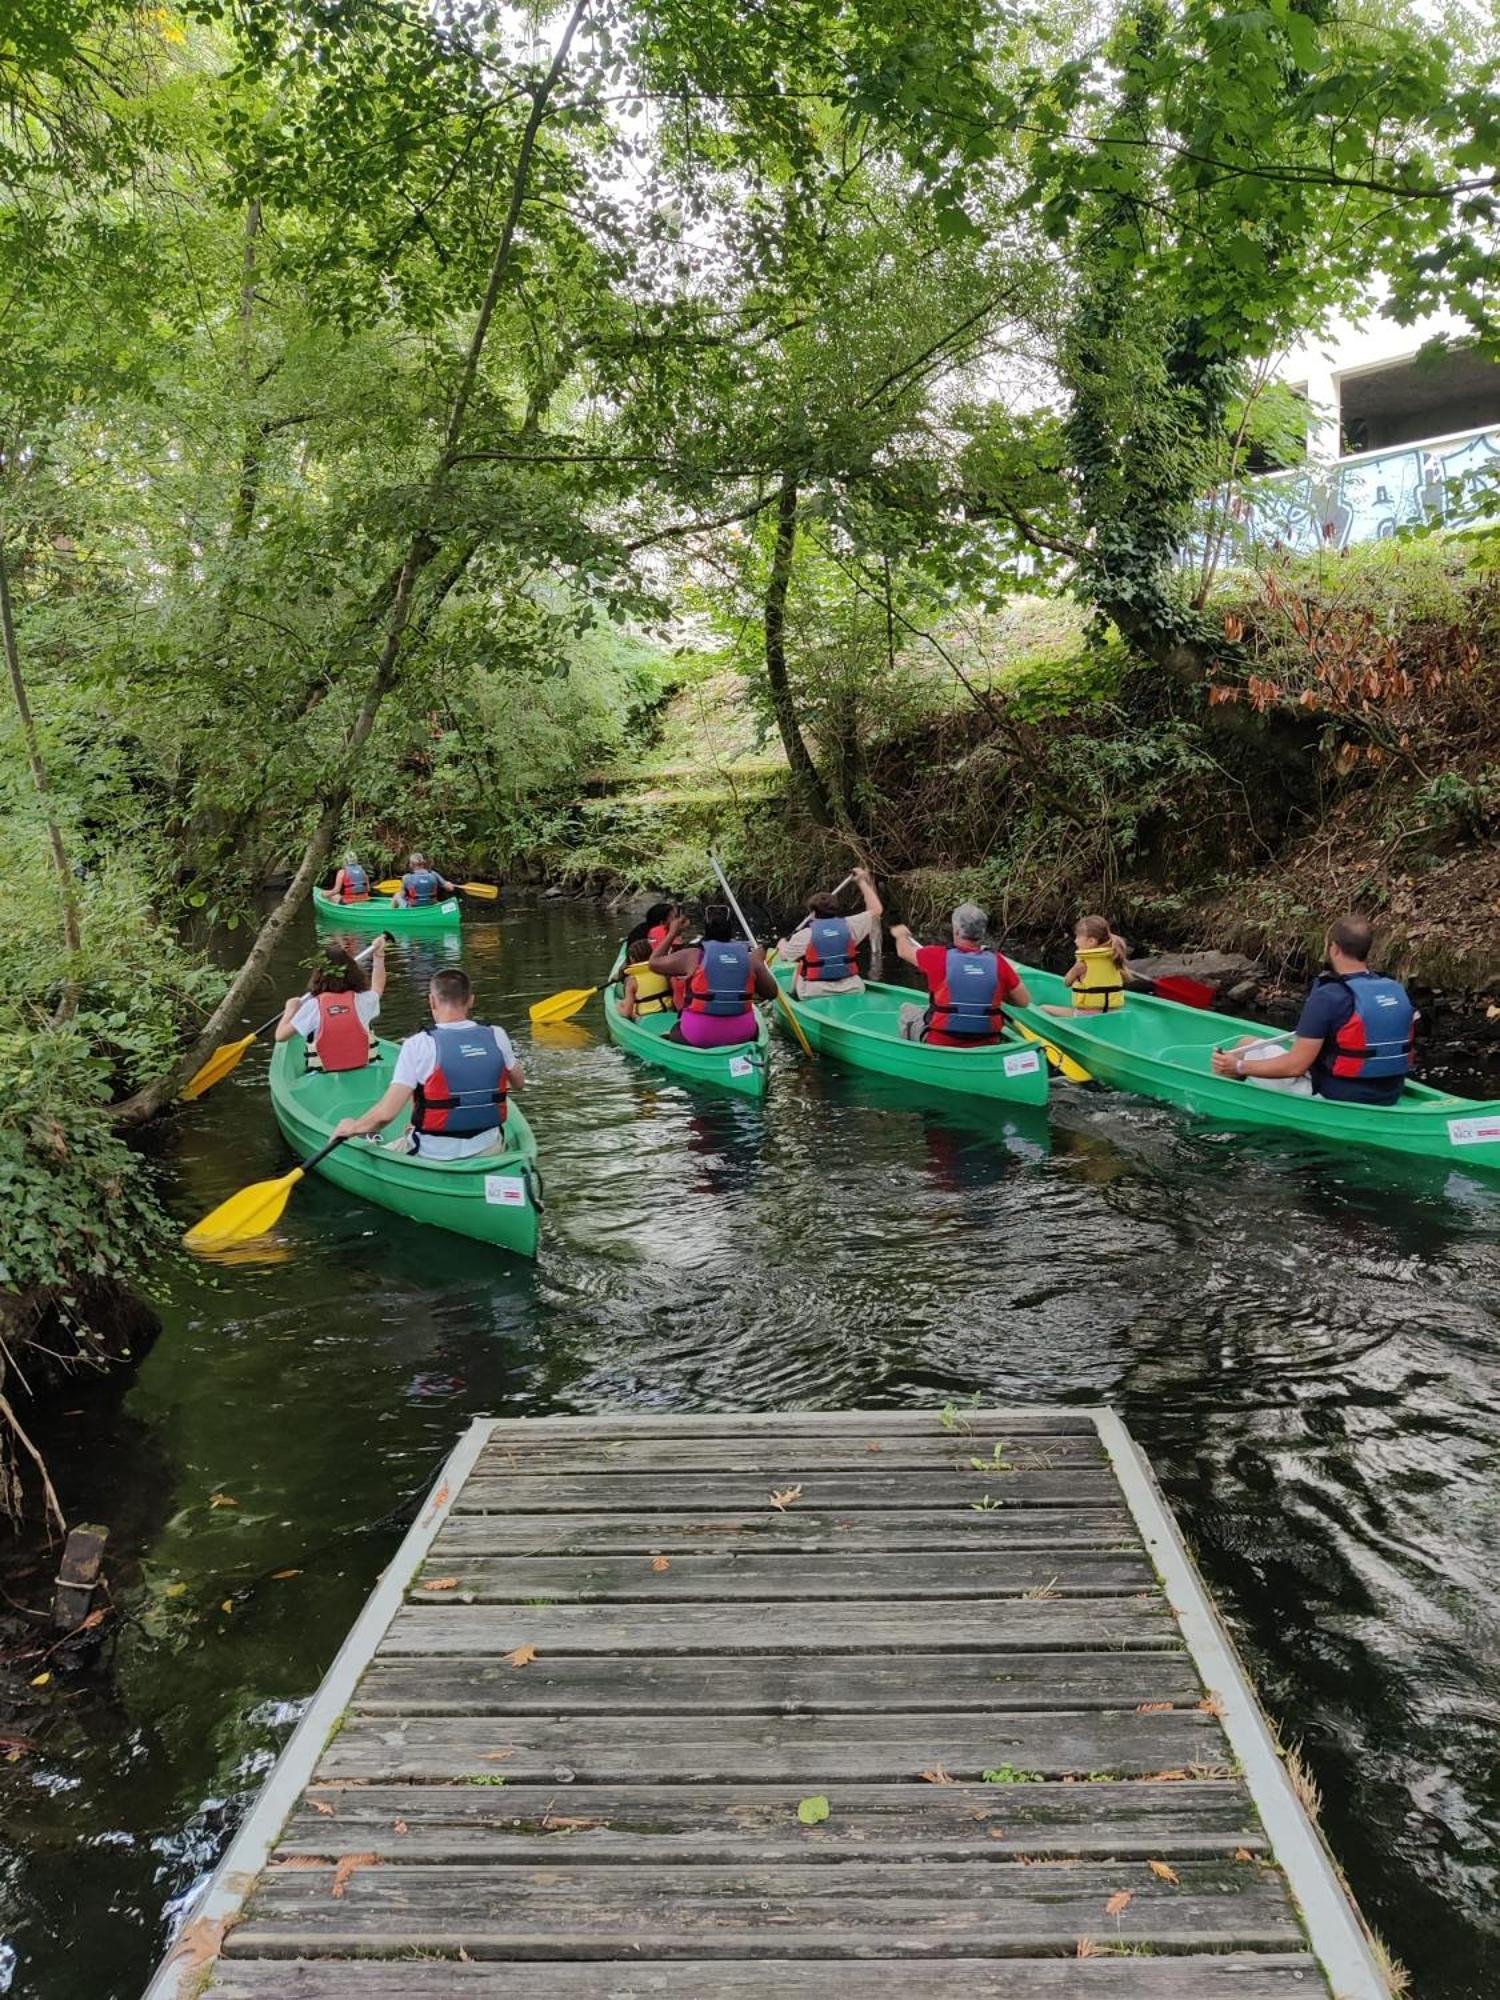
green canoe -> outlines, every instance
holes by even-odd
[[[759,1016],[756,1040],[715,1049],[698,1049],[681,1042],[666,1039],[678,1018],[674,1012],[660,1013],[633,1021],[620,1013],[620,988],[610,983],[603,992],[607,1028],[613,1042],[630,1053],[692,1083],[705,1084],[755,1098],[763,1097],[767,1083],[768,1028]],[[621,967],[617,960],[612,979]]]
[[[540,1179],[535,1138],[523,1114],[512,1103],[506,1122],[507,1150],[467,1160],[427,1162],[388,1150],[381,1140],[349,1139],[320,1163],[315,1172],[357,1196],[425,1225],[470,1237],[526,1257],[535,1257],[538,1240]],[[305,1067],[304,1043],[295,1038],[275,1046],[270,1073],[271,1100],[282,1132],[293,1149],[305,1157],[325,1143],[338,1119],[365,1111],[385,1089],[396,1061],[397,1045],[383,1040],[376,1044],[381,1059],[364,1070],[331,1074]],[[389,1140],[406,1127],[406,1112],[381,1137]]]
[[[1167,1102],[1228,1124],[1292,1130],[1346,1149],[1378,1148],[1440,1160],[1456,1166],[1500,1171],[1500,1103],[1476,1102],[1410,1081],[1397,1105],[1381,1107],[1289,1095],[1211,1073],[1211,1052],[1252,1035],[1273,1036],[1280,1031],[1133,992],[1116,1013],[1057,1017],[1040,1012],[1040,1002],[1067,1004],[1069,993],[1060,977],[1025,965],[1016,966],[1038,1005],[1013,1011],[1058,1048],[1080,1061],[1098,1082]]]
[[[389,930],[395,933],[423,933],[450,930],[461,926],[462,914],[458,899],[452,896],[438,903],[405,907],[396,906],[388,897],[373,895],[366,901],[346,903],[315,887],[312,894],[315,917],[319,922],[360,929]]]
[[[922,999],[916,990],[868,981],[863,992],[792,1001],[798,1018],[814,1050],[848,1065],[944,1092],[1022,1104],[1045,1105],[1049,1098],[1049,1074],[1039,1049],[1010,1034],[998,1043],[966,1049],[903,1040],[899,1032],[900,1006]],[[789,995],[795,969],[779,964],[774,973]]]

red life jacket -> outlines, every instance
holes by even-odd
[[[925,1022],[927,1032],[961,1039],[967,1043],[998,1041],[1004,1030],[999,955],[991,951],[952,949],[947,952],[943,976],[933,987]]]
[[[688,1006],[691,1011],[721,1018],[735,1017],[750,1009],[754,1002],[755,982],[749,945],[741,942],[705,941],[700,948],[699,964],[688,981]]]
[[[324,993],[316,995],[320,1021],[313,1041],[324,1071],[334,1072],[355,1070],[367,1066],[370,1058],[370,1040],[367,1028],[360,1019],[354,993]]]
[[[345,903],[369,900],[369,878],[362,865],[350,863],[340,870],[339,884],[341,900]]]

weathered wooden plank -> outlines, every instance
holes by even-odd
[[[804,1826],[796,1816],[803,1785],[718,1786],[474,1785],[318,1785],[292,1815],[279,1851],[319,1857],[370,1851],[399,1862],[675,1863],[681,1860],[728,1865],[881,1857],[882,1851],[904,1859],[1107,1858],[1226,1858],[1266,1846],[1246,1790],[1239,1781],[1121,1782],[1104,1784],[1048,1782],[1004,1785],[830,1785],[830,1816],[818,1826]]]
[[[672,1441],[719,1437],[735,1440],[765,1436],[826,1436],[836,1439],[858,1436],[924,1437],[1098,1435],[1092,1407],[1028,1405],[986,1408],[951,1403],[930,1408],[847,1412],[811,1411],[671,1413],[613,1412],[564,1417],[493,1419],[489,1447],[539,1438],[576,1439],[623,1437]]]
[[[804,1655],[592,1658],[542,1655],[522,1672],[493,1657],[411,1660],[376,1656],[351,1707],[368,1714],[636,1714],[654,1711],[712,1715],[874,1711],[888,1714],[937,1710],[1132,1709],[1145,1702],[1194,1707],[1201,1692],[1186,1651],[1004,1654],[992,1651],[970,1654],[845,1655],[830,1659]]]
[[[860,1435],[698,1439],[609,1437],[581,1440],[527,1438],[487,1446],[473,1476],[496,1479],[525,1474],[573,1476],[634,1472],[675,1477],[731,1471],[770,1475],[788,1467],[799,1478],[837,1471],[862,1473],[869,1468],[908,1475],[915,1494],[924,1476],[937,1471],[970,1473],[977,1458],[987,1473],[1003,1476],[1010,1471],[1103,1467],[1108,1461],[1096,1434],[1031,1437],[999,1435],[913,1439]]]
[[[520,1973],[513,1964],[443,1962],[227,1960],[212,1985],[213,2000],[707,2000],[928,2000],[1150,2000],[1311,2000],[1324,1989],[1315,1960],[1301,1953],[1235,1954],[1188,1958],[1145,1956],[1037,1959],[959,1958],[937,1963],[911,1960],[791,1960],[764,1955],[763,1944],[754,1959],[616,1964],[607,1961],[555,1966],[529,1961]]]
[[[1183,1861],[1175,1885],[1163,1882],[1142,1862],[1062,1863],[1034,1866],[849,1861],[837,1866],[711,1867],[682,1863],[671,1869],[369,1865],[347,1875],[340,1898],[332,1896],[333,1868],[272,1867],[251,1897],[247,1919],[225,1941],[229,1955],[264,1955],[463,1948],[471,1954],[547,1958],[705,1955],[739,1957],[770,1947],[820,1956],[866,1952],[923,1957],[935,1952],[1022,1955],[1076,1952],[1080,1937],[1116,1945],[1154,1945],[1175,1950],[1296,1949],[1299,1926],[1276,1871],[1255,1863]],[[1130,1901],[1110,1915],[1105,1907],[1123,1891]]]
[[[1123,1509],[954,1508],[832,1514],[799,1504],[782,1511],[766,1506],[750,1512],[696,1514],[689,1512],[569,1514],[555,1518],[531,1514],[480,1514],[452,1517],[435,1547],[455,1555],[583,1555],[597,1552],[667,1554],[745,1547],[809,1553],[879,1550],[889,1553],[985,1548],[1118,1549],[1139,1547],[1133,1521]]]
[[[1155,1573],[1143,1555],[1092,1552],[984,1551],[940,1556],[878,1553],[801,1556],[790,1554],[595,1555],[553,1558],[468,1557],[460,1562],[439,1546],[408,1593],[413,1603],[431,1599],[433,1584],[442,1583],[441,1600],[515,1604],[544,1598],[559,1603],[727,1603],[746,1598],[767,1602],[890,1600],[996,1599],[1049,1593],[1061,1597],[1130,1596],[1152,1587]]]
[[[954,1600],[935,1619],[931,1605],[872,1602],[809,1613],[805,1608],[767,1602],[646,1607],[601,1605],[529,1606],[405,1605],[393,1621],[382,1651],[386,1656],[504,1654],[525,1643],[544,1651],[584,1654],[762,1653],[779,1652],[836,1654],[860,1651],[969,1651],[990,1646],[1006,1650],[1088,1651],[1138,1647],[1156,1649],[1176,1638],[1176,1627],[1159,1592],[1137,1599],[1009,1599],[982,1606]]]
[[[1197,1765],[1222,1770],[1227,1754],[1217,1721],[1197,1709],[1161,1713],[1105,1711],[780,1717],[638,1715],[624,1730],[599,1717],[538,1718],[410,1717],[351,1715],[325,1751],[317,1773],[319,1780],[435,1781],[504,1777],[507,1781],[732,1783],[746,1780],[806,1783],[913,1780],[938,1767],[963,1780],[1006,1765],[1047,1777],[1100,1773],[1136,1776]]]
[[[801,1485],[800,1504],[823,1511],[906,1510],[913,1506],[978,1508],[987,1498],[997,1507],[1097,1508],[1118,1503],[1118,1487],[1109,1471],[1090,1467],[1067,1470],[1024,1470],[995,1474],[936,1471],[924,1474],[825,1472],[789,1457],[772,1461],[758,1474],[733,1469],[717,1473],[594,1473],[574,1477],[516,1474],[506,1478],[477,1474],[466,1483],[455,1504],[455,1512],[590,1513],[616,1509],[638,1513],[770,1509],[772,1493]]]

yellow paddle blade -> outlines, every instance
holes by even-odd
[[[466,895],[487,900],[497,900],[500,894],[499,888],[493,884],[466,882],[455,885]]]
[[[400,879],[392,879],[379,882],[375,886],[378,893],[389,896],[397,893],[403,885]]]
[[[220,1251],[266,1233],[279,1220],[294,1185],[304,1177],[304,1169],[299,1165],[284,1176],[252,1185],[236,1193],[187,1231],[183,1239],[185,1247],[196,1252]]]
[[[784,990],[778,989],[777,998],[804,1053],[810,1058],[814,1055],[814,1051],[797,1016],[795,1008]]]
[[[568,1020],[602,989],[596,987],[565,990],[533,1004],[529,1009],[530,1020],[537,1025],[555,1024]]]
[[[179,1094],[182,1101],[191,1101],[202,1095],[232,1071],[257,1037],[252,1033],[233,1043],[220,1046],[183,1086]]]
[[[1089,1083],[1093,1081],[1092,1075],[1081,1064],[1051,1043],[1026,1024],[1017,1021],[1012,1023],[1023,1037],[1041,1047],[1050,1065],[1068,1081],[1076,1083]]]

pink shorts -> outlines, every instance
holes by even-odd
[[[754,1040],[758,1033],[758,1019],[752,1009],[732,1017],[720,1017],[689,1010],[681,1016],[680,1027],[683,1040],[692,1046],[700,1048],[716,1048]]]

